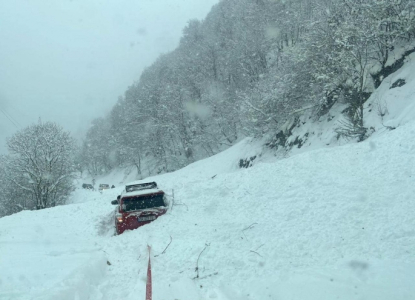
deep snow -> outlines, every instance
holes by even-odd
[[[152,258],[154,299],[188,300],[207,299],[229,300],[268,299],[322,300],[342,299],[415,300],[415,140],[415,86],[414,63],[408,62],[407,66],[399,71],[406,79],[407,85],[390,90],[386,79],[379,90],[390,112],[382,122],[398,128],[391,131],[381,127],[365,142],[309,151],[278,161],[259,163],[248,169],[238,169],[238,159],[257,154],[260,150],[259,143],[247,138],[237,145],[215,156],[195,163],[181,170],[147,179],[153,180],[172,197],[174,189],[174,205],[167,214],[150,224],[118,236],[113,235],[113,208],[110,204],[122,190],[121,178],[105,178],[106,183],[117,182],[117,188],[102,193],[78,189],[73,195],[72,204],[39,211],[26,211],[0,219],[0,299],[144,299],[147,261],[147,244],[153,247]],[[368,121],[378,127],[379,121],[374,114]],[[195,270],[199,255],[199,279]],[[172,237],[172,244],[161,254]]]

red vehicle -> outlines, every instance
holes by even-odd
[[[144,183],[129,185],[128,184],[122,194],[117,197],[117,200],[113,200],[111,203],[118,206],[115,210],[115,223],[116,233],[120,234],[127,230],[131,230],[136,229],[155,220],[160,216],[166,213],[168,205],[165,193],[160,189],[157,186],[156,182],[150,182],[148,183]]]

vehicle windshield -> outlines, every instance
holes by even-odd
[[[144,196],[138,197],[134,197],[122,199],[122,207],[123,211],[127,212],[140,210],[142,209],[146,209],[165,206],[162,193],[158,195]]]

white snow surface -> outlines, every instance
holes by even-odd
[[[112,200],[123,190],[126,178],[132,180],[132,175],[112,175],[102,179],[118,187],[100,192],[77,189],[72,197],[72,204],[38,211],[26,211],[0,219],[0,299],[71,300],[89,300],[144,299],[148,258],[147,245],[152,246],[153,299],[177,300],[265,300],[331,300],[335,299],[356,300],[415,300],[415,81],[415,65],[413,61],[385,81],[377,91],[388,104],[389,113],[383,120],[383,125],[396,126],[396,130],[388,130],[379,125],[379,118],[367,119],[378,129],[367,141],[317,149],[305,147],[294,156],[282,160],[257,163],[250,169],[238,169],[238,159],[258,154],[261,148],[258,142],[248,138],[218,155],[195,163],[175,172],[146,179],[157,183],[170,197],[171,206],[167,214],[138,229],[114,237]],[[389,90],[389,84],[404,76],[407,83],[402,87]]]

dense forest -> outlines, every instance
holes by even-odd
[[[80,162],[90,174],[97,175],[105,173],[116,167],[135,166],[139,174],[152,174],[175,170],[201,158],[212,155],[229,146],[242,137],[268,135],[272,138],[277,135],[280,127],[296,110],[312,110],[314,117],[322,116],[337,100],[348,104],[347,122],[339,133],[364,140],[367,130],[364,126],[363,103],[391,68],[386,66],[397,45],[409,44],[415,36],[415,2],[410,0],[292,0],[288,1],[266,0],[223,0],[212,8],[205,21],[191,20],[185,28],[179,46],[173,52],[160,56],[120,98],[108,116],[95,120],[88,132],[81,153]]]

